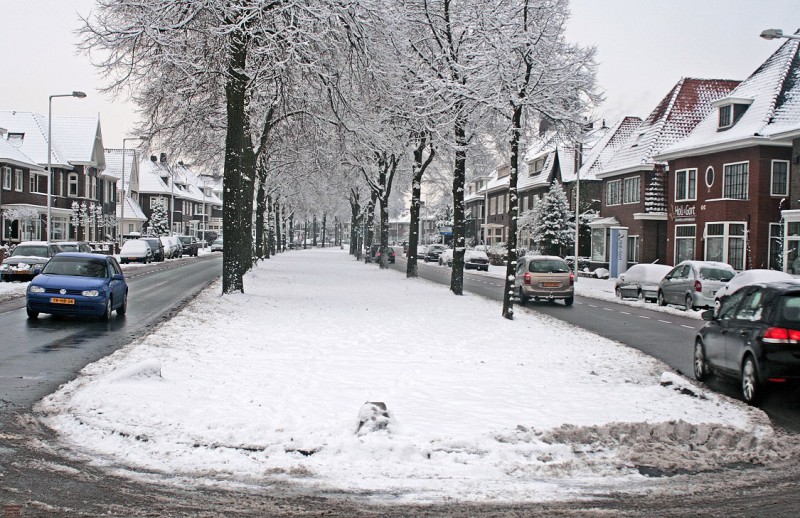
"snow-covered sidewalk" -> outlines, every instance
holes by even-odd
[[[222,296],[217,283],[149,336],[84,369],[79,377],[39,403],[37,409],[70,450],[133,476],[165,475],[239,484],[290,481],[312,490],[352,491],[395,501],[468,500],[539,500],[592,496],[611,490],[653,490],[660,481],[640,475],[639,467],[665,471],[714,469],[728,463],[769,462],[782,456],[767,417],[760,411],[698,387],[643,354],[557,320],[520,311],[513,322],[502,318],[499,304],[471,294],[456,298],[447,288],[358,262],[337,248],[284,253],[260,264],[245,279],[246,293]],[[365,402],[384,402],[390,416],[359,426],[359,413]]]

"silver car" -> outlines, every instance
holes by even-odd
[[[574,299],[574,276],[565,260],[556,256],[531,255],[522,257],[518,261],[514,284],[519,300],[523,305],[531,298],[537,301],[541,299],[550,300],[563,300],[566,306],[572,306]]]
[[[737,274],[731,265],[720,262],[688,260],[682,262],[673,268],[664,278],[658,286],[657,301],[660,306],[671,304],[681,305],[687,310],[703,307],[706,308],[713,307],[716,292]]]

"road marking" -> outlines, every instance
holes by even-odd
[[[588,304],[588,306],[595,308],[599,307],[597,306],[592,304]]]
[[[630,315],[632,314],[624,311],[620,311],[621,314]]]
[[[603,309],[607,311],[614,311],[614,310],[610,308],[604,308],[606,307],[602,308]]]
[[[688,329],[694,329],[694,327],[686,325],[682,325],[680,326]]]
[[[639,318],[648,319],[652,318],[651,317],[640,315],[638,315]]]
[[[659,322],[664,323],[670,324],[672,323],[671,321],[659,320],[658,320]]]

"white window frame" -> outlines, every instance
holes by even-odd
[[[746,221],[713,221],[705,223],[704,234],[704,244],[703,257],[707,260],[712,260],[708,258],[708,246],[710,238],[722,238],[722,257],[713,259],[730,264],[738,271],[744,270],[747,259],[747,234],[748,230]],[[741,240],[742,244],[742,253],[741,264],[733,264],[730,259],[730,248],[731,242],[737,240]],[[708,231],[710,225],[722,225],[723,230],[722,234],[709,235]],[[739,225],[743,227],[743,233],[740,235],[731,235],[730,230],[731,225]]]
[[[718,112],[718,128],[723,129],[731,127],[733,125],[734,105],[732,104],[725,104],[727,105],[719,106]]]
[[[788,196],[789,190],[789,179],[791,167],[789,160],[772,160],[771,163],[770,188],[770,196]],[[775,181],[775,164],[778,163],[785,164],[786,169],[785,172],[784,192],[780,193],[774,191]]]
[[[617,206],[622,204],[622,180],[618,179],[606,182],[606,206]]]
[[[723,184],[722,192],[723,198],[728,199],[745,200],[749,200],[749,161],[742,161],[738,162],[730,163],[723,164],[723,176],[722,180]],[[727,183],[727,168],[741,165],[747,165],[745,188],[745,196],[741,198],[737,197],[733,197],[726,195]]]
[[[622,191],[623,204],[633,204],[640,203],[641,199],[641,177],[637,175],[637,176],[628,177],[623,179],[623,187]],[[635,182],[635,189],[629,186]],[[636,195],[632,197],[628,195]]]
[[[46,175],[36,174],[30,171],[30,180],[29,185],[30,189],[30,193],[35,194],[42,194],[47,195],[47,188],[45,183],[44,193],[35,189],[38,185],[39,177],[44,177],[46,182]]]
[[[2,171],[2,189],[5,190],[10,191],[12,187],[12,172],[11,168],[7,166],[3,166]]]
[[[629,235],[627,238],[627,261],[630,263],[639,263],[639,235]]]
[[[712,187],[715,180],[715,172],[714,167],[710,166],[706,168],[705,175],[704,181],[705,180],[706,187],[710,188]]]
[[[783,225],[780,223],[769,223],[769,229],[768,260],[768,268],[775,269],[779,266],[783,259],[782,255],[783,245]],[[772,259],[775,252],[779,253],[777,261],[777,264],[772,264]],[[784,267],[782,271],[787,271]]]
[[[675,245],[673,253],[673,264],[677,264],[681,261],[678,258],[678,240],[688,240],[690,239],[694,241],[694,251],[696,256],[697,224],[678,224],[674,226],[674,239]],[[694,231],[693,236],[678,236],[678,228],[688,228],[691,227]],[[690,258],[694,260],[694,257]]]
[[[15,185],[15,192],[24,192],[24,174],[23,170],[19,169],[14,169]]]
[[[675,171],[675,202],[697,201],[697,168],[688,168]],[[678,179],[681,174],[686,176],[682,193],[679,189],[680,183]],[[693,185],[693,193],[692,190],[691,185]]]
[[[79,196],[79,179],[77,173],[68,173],[68,181],[67,196],[70,197],[75,198]],[[74,187],[74,192],[72,191]]]
[[[546,160],[546,156],[541,158],[537,159],[530,162],[529,167],[530,173],[529,171],[529,176],[535,176],[542,173],[544,169],[544,167]]]

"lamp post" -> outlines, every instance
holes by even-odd
[[[800,35],[796,34],[784,34],[781,29],[769,29],[762,31],[759,37],[769,40],[780,38],[800,40]]]
[[[122,246],[122,238],[124,231],[124,211],[126,203],[125,178],[124,179],[126,158],[126,142],[128,141],[141,140],[146,141],[150,138],[142,135],[141,137],[133,137],[123,138],[121,180],[121,193],[122,191],[121,200],[121,214],[119,224],[118,242],[120,247]],[[136,159],[136,151],[134,148],[134,164]]]
[[[68,97],[85,98],[86,94],[81,91],[73,91],[72,93],[66,94],[57,94],[49,96],[48,105],[48,132],[47,141],[48,179],[47,184],[48,188],[47,199],[47,214],[46,237],[46,241],[50,242],[52,222],[51,216],[52,198],[52,147],[51,143],[52,123],[52,99],[56,97]]]

